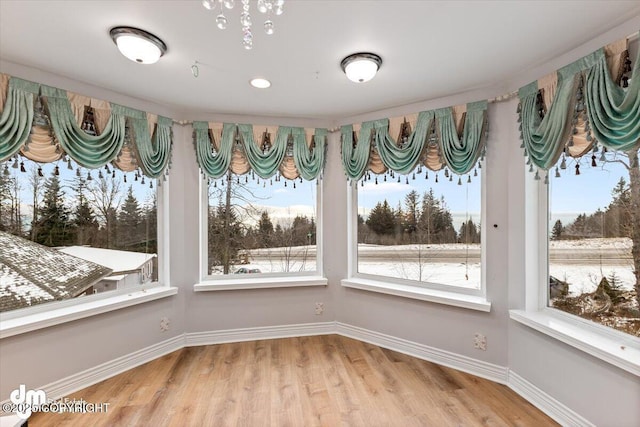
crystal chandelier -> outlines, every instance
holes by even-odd
[[[265,33],[268,35],[274,34],[274,25],[271,19],[272,14],[281,15],[283,11],[284,0],[257,0],[257,8],[259,12],[267,15],[263,25]],[[223,30],[227,28],[228,22],[227,18],[224,13],[224,9],[233,9],[235,2],[234,0],[202,0],[203,6],[209,10],[218,10],[218,14],[216,18],[216,24],[218,28]],[[240,22],[242,26],[243,40],[243,46],[249,50],[253,48],[252,19],[249,11],[250,5],[249,0],[241,0],[242,8],[242,12],[240,16]]]

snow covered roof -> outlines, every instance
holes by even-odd
[[[111,269],[79,258],[62,253],[56,250],[4,232],[0,232],[0,312],[22,308],[49,301],[62,300],[72,298],[80,294],[101,279],[111,273]]]
[[[123,272],[128,272],[140,269],[144,264],[156,256],[155,254],[151,254],[136,252],[124,251],[109,249],[80,246],[71,246],[58,249],[59,251],[106,267],[113,270],[114,275]]]

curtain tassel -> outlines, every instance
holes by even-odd
[[[562,163],[561,161],[560,169],[566,169],[567,165],[566,164],[566,159],[564,154],[563,153]]]
[[[153,189],[153,180],[150,180],[150,188]]]
[[[92,181],[92,177],[89,171],[87,174],[87,181]]]
[[[471,183],[471,177],[472,176],[468,175],[467,183]]]
[[[57,177],[58,176],[60,175],[59,170],[59,168],[57,164],[54,169],[54,173]]]
[[[4,168],[3,172],[5,176],[9,176],[10,174],[9,168],[8,167],[6,163],[4,166]]]
[[[478,176],[477,169],[474,168],[474,177],[477,177]]]
[[[112,179],[115,179],[116,175],[115,168],[112,172]]]
[[[101,170],[100,170],[98,174],[98,178],[101,179],[103,179],[104,178]]]
[[[462,185],[461,177],[459,175],[458,184],[458,185]]]
[[[20,171],[22,172],[26,172],[25,165],[24,167],[24,162],[20,162]]]
[[[409,182],[408,177],[406,177],[406,180],[405,182],[408,186]]]
[[[596,158],[596,157],[597,156],[593,155],[591,157],[592,162],[591,160],[591,166],[593,167],[597,167]]]
[[[545,185],[549,183],[548,176],[548,172],[545,176],[544,183]]]
[[[127,176],[125,173],[123,177],[124,183],[127,183]]]
[[[535,181],[536,180],[540,180],[539,172],[537,169],[534,176]]]
[[[17,169],[19,166],[19,164],[17,156],[14,159],[14,161],[12,165],[12,168]]]
[[[556,167],[555,172],[555,176],[556,178],[560,178],[561,177],[558,167]]]
[[[580,167],[579,163],[577,164],[576,164],[575,168],[576,170],[575,175],[580,175]]]
[[[378,179],[376,175],[375,182],[376,186],[378,183]]]
[[[146,177],[142,176],[141,183],[143,186],[145,183],[145,178]]]
[[[387,178],[386,174],[384,174],[383,179],[384,182],[387,182]]]
[[[37,172],[39,177],[43,177],[44,176],[42,170],[42,169],[39,165]]]

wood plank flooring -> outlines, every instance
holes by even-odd
[[[474,376],[362,342],[337,335],[268,340],[184,348],[68,396],[94,403],[106,402],[110,404],[107,413],[85,414],[33,414],[28,426],[271,426],[275,427],[328,426],[545,426],[557,425],[552,420],[507,387]]]

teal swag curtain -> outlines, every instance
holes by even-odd
[[[34,100],[40,90],[38,84],[15,78],[11,78],[9,81],[7,94],[5,104],[0,119],[0,161],[3,161],[15,155],[26,142],[30,133],[33,119],[34,107]]]
[[[518,92],[519,100],[518,110],[522,145],[532,172],[535,168],[545,171],[553,167],[562,155],[581,157],[599,144],[608,149],[626,152],[640,150],[640,61],[636,60],[635,66],[631,69],[625,46],[623,53],[614,52],[607,55],[607,49],[602,48],[583,58],[558,70],[556,74],[557,82],[548,77],[522,87]],[[629,72],[632,76],[631,80],[624,74]]]
[[[302,128],[281,126],[276,128],[272,127],[267,131],[261,132],[251,124],[219,124],[198,121],[193,123],[193,140],[198,164],[202,172],[210,178],[217,179],[228,173],[244,174],[251,171],[260,178],[267,179],[279,174],[288,179],[301,178],[307,180],[313,180],[321,176],[325,163],[327,129],[315,129],[311,135],[307,129]]]
[[[341,127],[342,147],[342,162],[345,173],[350,180],[358,181],[369,171],[380,173],[390,170],[402,175],[406,175],[423,166],[435,171],[446,167],[458,175],[467,174],[474,168],[485,149],[487,126],[487,101],[480,101],[456,108],[445,108],[432,111],[423,111],[418,114],[413,125],[404,118],[384,119],[361,123],[359,130],[354,131],[355,125],[346,125]],[[392,125],[399,130],[397,138],[391,132]]]
[[[105,122],[100,128],[91,124],[92,132],[87,132],[84,127],[82,111],[74,111],[67,92],[61,89],[30,82],[13,77],[9,77],[4,105],[0,105],[0,161],[4,161],[21,153],[38,162],[47,162],[56,161],[66,155],[85,168],[95,169],[110,163],[115,167],[128,172],[138,167],[143,174],[151,178],[158,178],[167,172],[171,156],[172,138],[172,120],[164,117],[159,117],[150,123],[147,113],[118,105],[101,102],[107,106]],[[54,146],[57,154],[53,156],[41,148],[45,145]],[[124,152],[131,161],[125,166],[119,161]],[[83,110],[86,106],[76,106],[76,110]],[[43,139],[42,131],[51,135]]]

